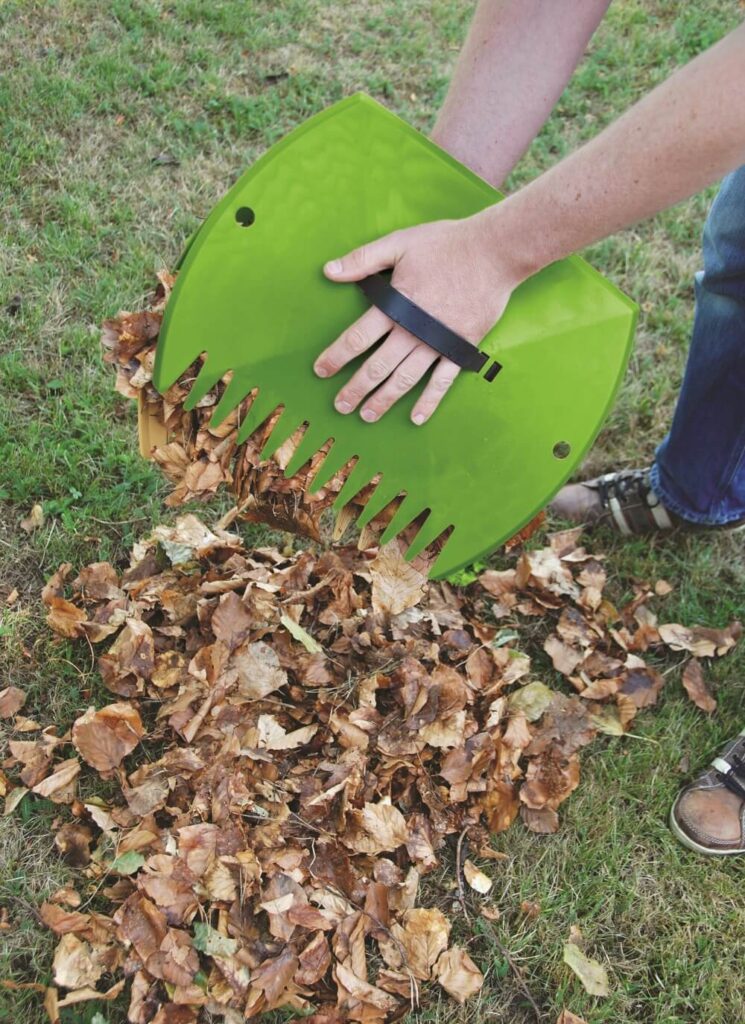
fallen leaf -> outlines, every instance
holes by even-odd
[[[688,695],[695,705],[705,712],[711,714],[716,710],[717,702],[710,693],[706,684],[700,662],[695,658],[691,658],[683,669],[682,678],[682,683]]]
[[[46,619],[47,623],[51,629],[60,635],[70,638],[78,637],[83,635],[82,623],[86,621],[86,613],[62,597],[51,597],[47,603],[49,610]]]
[[[390,803],[383,800],[377,803],[366,803],[362,811],[353,811],[350,817],[350,827],[343,841],[358,853],[377,854],[387,851],[391,852],[407,842],[408,831],[405,819],[399,810]]]
[[[453,946],[439,957],[436,966],[435,972],[437,980],[442,987],[461,1004],[480,990],[484,981],[484,977],[467,952],[460,947]]]
[[[144,856],[136,851],[129,850],[114,859],[110,865],[110,870],[121,875],[131,875],[137,872],[141,868],[145,861]]]
[[[123,990],[126,983],[125,979],[121,979],[104,992],[90,987],[74,990],[57,1003],[58,1009],[85,1001],[96,1000],[110,1002],[117,998]],[[100,1014],[94,1014],[91,1020],[91,1024],[107,1024],[106,1019]]]
[[[544,807],[540,809],[534,809],[524,805],[520,809],[520,816],[526,827],[531,831],[542,835],[554,834],[558,831],[559,825],[559,819],[556,810],[548,807]]]
[[[433,976],[434,969],[440,955],[447,948],[451,925],[438,909],[413,908],[404,914],[403,925],[396,923],[392,926],[391,933],[396,942],[381,946],[381,951],[391,967],[395,969],[403,967],[420,980],[426,980]]]
[[[563,960],[577,976],[585,990],[592,995],[606,998],[610,993],[607,972],[598,961],[588,957],[574,942],[568,941],[563,947]]]
[[[88,942],[82,941],[71,932],[62,936],[55,952],[53,964],[54,980],[57,985],[72,990],[95,986],[105,969],[104,964],[95,958],[93,949]]]
[[[62,858],[73,867],[83,867],[89,863],[91,858],[90,846],[93,840],[93,831],[87,826],[78,822],[66,822],[60,827],[55,836],[55,845]]]
[[[472,861],[466,859],[463,865],[463,873],[466,880],[470,887],[481,894],[485,894],[489,892],[493,884],[492,879],[474,865]]]
[[[194,926],[194,948],[201,952],[211,956],[230,956],[238,950],[238,942],[222,934],[205,922],[196,922]]]
[[[91,707],[75,721],[72,731],[72,740],[76,749],[87,763],[102,772],[106,772],[118,766],[124,758],[135,749],[145,733],[144,727],[137,710],[129,704],[119,702],[109,705],[97,711]]]
[[[584,652],[576,649],[555,636],[551,634],[544,643],[544,649],[550,656],[555,669],[562,674],[568,676],[574,672],[577,666],[584,658]]]
[[[396,541],[392,541],[384,546],[369,567],[372,584],[372,607],[374,611],[386,615],[396,615],[420,603],[426,583],[426,576],[415,569],[410,563],[406,562]]]
[[[9,718],[14,716],[26,702],[26,695],[24,691],[14,686],[10,686],[0,691],[0,718]]]
[[[742,625],[736,621],[723,629],[716,629],[700,626],[686,627],[679,624],[666,624],[658,627],[660,637],[664,643],[674,651],[687,651],[698,658],[720,656],[727,654],[734,647],[742,632]]]
[[[72,803],[75,795],[76,779],[80,772],[80,764],[76,758],[72,758],[59,763],[51,774],[33,787],[31,791],[37,795],[48,798],[54,802],[67,804]]]
[[[530,723],[540,719],[552,702],[555,692],[541,682],[535,681],[525,685],[511,694],[509,698],[510,706],[522,712]]]
[[[227,667],[237,675],[239,694],[252,700],[260,700],[286,685],[288,680],[287,674],[281,666],[277,655],[273,648],[263,641],[258,641],[243,645],[234,651]]]
[[[257,747],[269,750],[288,750],[305,745],[313,738],[320,727],[316,724],[288,732],[284,729],[273,715],[261,715],[258,720],[258,732]]]

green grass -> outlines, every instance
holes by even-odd
[[[336,0],[284,0],[280,2],[93,0],[6,0],[0,6],[0,201],[3,213],[0,282],[0,606],[11,589],[21,594],[0,620],[0,685],[17,684],[30,691],[30,707],[66,726],[98,686],[88,650],[47,636],[38,604],[39,584],[60,563],[124,558],[133,539],[167,516],[160,505],[166,489],[158,473],[135,454],[135,411],[112,391],[112,377],[99,358],[97,324],[119,308],[137,308],[157,269],[172,266],[186,237],[245,166],[295,124],[343,95],[363,88],[425,131],[434,118],[471,11],[466,0],[390,0],[374,4]],[[495,927],[501,948],[479,925],[460,934],[489,976],[480,998],[461,1009],[435,995],[419,1019],[439,1022],[497,1020],[512,1024],[535,1018],[502,952],[506,949],[548,1022],[566,1005],[594,1024],[737,1024],[741,1019],[742,964],[745,952],[744,863],[701,861],[675,844],[664,823],[687,754],[694,770],[742,725],[741,708],[745,657],[741,651],[711,668],[720,709],[708,720],[682,695],[674,659],[660,708],[634,725],[643,738],[598,742],[583,758],[584,782],[565,807],[560,834],[543,840],[516,827],[496,840],[510,860],[493,868],[502,917]],[[585,471],[648,461],[669,420],[683,366],[692,313],[692,275],[699,262],[699,237],[710,195],[703,195],[593,248],[591,260],[641,303],[637,348],[619,399]],[[535,175],[611,119],[679,64],[722,35],[739,17],[735,0],[702,0],[697,4],[617,0],[549,123],[513,176],[512,188]],[[618,598],[637,580],[669,579],[676,589],[660,606],[668,619],[722,625],[742,609],[745,578],[741,541],[693,537],[622,544],[605,535],[593,542],[608,552],[613,591]],[[0,900],[10,911],[12,928],[0,934],[0,979],[49,980],[52,938],[38,929],[31,908],[66,877],[49,839],[54,807],[25,801],[22,815],[0,820]],[[592,952],[610,967],[613,991],[606,1001],[588,998],[560,961],[570,923],[580,924]],[[0,989],[0,1019],[35,1024],[45,1020],[36,993]],[[36,501],[44,505],[45,525],[29,537],[18,525]],[[519,910],[524,898],[540,902],[541,916],[531,920]],[[66,1022],[89,1021],[95,1007],[65,1012]],[[110,1024],[125,1019],[121,1007],[98,1007]]]

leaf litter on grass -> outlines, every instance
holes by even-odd
[[[423,985],[437,984],[459,1002],[478,992],[484,976],[468,952],[450,939],[451,923],[439,908],[419,906],[420,883],[464,830],[474,859],[489,860],[491,834],[506,830],[518,816],[538,835],[557,831],[559,807],[580,782],[579,751],[597,735],[601,718],[612,713],[622,733],[640,709],[655,704],[664,679],[641,655],[654,643],[649,611],[639,593],[621,610],[604,598],[602,560],[580,547],[574,532],[553,535],[547,548],[514,553],[514,569],[487,572],[462,590],[406,567],[399,545],[284,554],[274,548],[247,549],[236,535],[187,515],[135,544],[128,568],[96,562],[76,574],[64,564],[43,588],[51,629],[101,648],[98,666],[112,702],[86,711],[61,735],[53,724],[10,741],[8,800],[17,789],[40,793],[71,811],[57,833],[57,848],[80,872],[80,890],[97,894],[96,912],[87,899],[72,910],[50,900],[39,909],[44,921],[59,937],[50,1007],[115,995],[128,980],[131,1022],[196,1021],[202,1007],[232,1022],[281,1007],[311,1012],[312,1023],[393,1021],[420,1002]],[[551,637],[573,653],[561,655],[572,695],[535,679],[529,656],[519,648],[519,627],[504,635],[500,619],[549,619]],[[81,773],[100,774],[114,784],[113,797],[82,802],[77,792]],[[492,877],[468,859],[457,869],[487,909]]]
[[[457,844],[456,888],[468,884],[489,922],[500,914],[489,898],[493,878],[475,863],[497,859],[489,840],[517,819],[537,835],[557,832],[560,806],[580,783],[579,751],[600,732],[623,736],[639,710],[655,705],[665,679],[643,656],[662,643],[706,657],[726,654],[740,636],[738,623],[723,630],[656,625],[653,588],[640,586],[622,609],[606,599],[603,557],[584,550],[577,528],[552,535],[544,549],[511,551],[511,568],[486,570],[467,588],[426,580],[427,558],[406,564],[400,539],[381,548],[375,541],[386,515],[364,532],[358,545],[288,553],[272,547],[249,549],[226,527],[240,514],[321,537],[320,515],[339,491],[341,476],[314,497],[305,494],[308,473],[284,479],[289,449],[261,462],[261,440],[235,446],[237,417],[214,432],[206,425],[214,395],[186,414],[184,379],[161,400],[148,383],[161,313],[150,311],[122,315],[107,325],[109,352],[119,368],[119,390],[160,405],[172,439],[154,453],[176,484],[171,504],[210,495],[223,483],[235,489],[237,508],[212,529],[190,513],[135,544],[127,568],[96,562],[76,572],[64,563],[42,590],[51,630],[99,649],[97,664],[111,703],[82,713],[67,732],[22,717],[23,694],[12,687],[2,695],[4,711],[16,728],[0,780],[9,814],[30,790],[60,805],[55,845],[79,874],[78,890],[61,891],[40,907],[40,918],[60,938],[44,1003],[53,1021],[61,1007],[91,999],[115,999],[127,982],[131,1024],[191,1024],[205,1010],[232,1023],[282,1007],[302,1012],[312,1024],[381,1023],[402,1018],[436,984],[460,1003],[479,992],[485,976],[466,950],[451,940],[451,922],[439,908],[420,906],[420,883]],[[520,648],[522,622],[546,625],[544,649],[570,693],[536,678],[528,653]],[[99,775],[107,780],[109,797],[80,799],[79,782]],[[160,309],[172,280],[164,275]],[[471,856],[459,863],[464,836]]]

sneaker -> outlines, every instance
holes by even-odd
[[[650,483],[650,468],[612,472],[588,481],[563,487],[549,506],[552,513],[560,518],[587,525],[609,525],[624,536],[669,530],[676,528],[728,531],[745,528],[745,519],[721,526],[703,526],[685,521],[666,508]]]
[[[745,853],[745,728],[737,738],[728,745],[719,757],[715,758],[710,768],[681,790],[671,810],[670,823],[673,832],[684,845],[701,854],[724,856]]]

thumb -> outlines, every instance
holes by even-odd
[[[399,256],[398,234],[394,232],[355,249],[344,256],[327,262],[323,268],[326,276],[332,280],[343,282],[360,280],[394,265]]]

